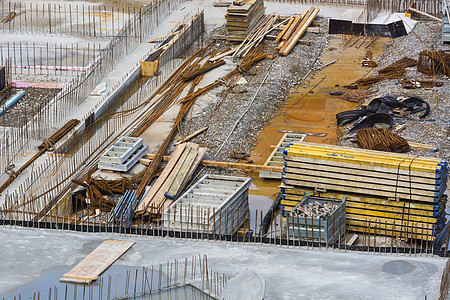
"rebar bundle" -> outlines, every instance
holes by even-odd
[[[437,50],[428,50],[424,51],[420,51],[419,58],[417,65],[417,70],[421,72],[431,76],[438,75],[445,75],[450,76],[450,54],[445,53],[443,50],[435,51]]]
[[[356,133],[357,142],[362,148],[366,149],[400,153],[408,152],[410,148],[407,140],[401,137],[397,134],[390,130],[383,128],[365,128],[363,129],[359,129]]]

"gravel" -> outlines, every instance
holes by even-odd
[[[241,93],[230,93],[212,115],[208,131],[202,136],[193,140],[209,148],[209,154],[213,156],[226,138],[236,121],[248,107],[261,83],[271,67],[266,83],[261,88],[254,101],[220,152],[213,158],[224,161],[236,161],[229,155],[234,151],[249,154],[258,139],[258,134],[268,121],[272,119],[279,108],[285,101],[292,88],[299,84],[327,42],[327,19],[318,19],[322,34],[307,33],[302,37],[302,41],[309,41],[311,45],[297,45],[289,55],[284,57],[279,57],[277,61],[266,59],[254,65],[244,78],[249,82],[239,88]],[[202,110],[199,115],[191,119],[187,118],[183,127],[185,136],[189,121],[191,122],[190,133],[203,127],[217,103],[213,103]],[[266,45],[266,52],[275,52],[276,45],[270,40]],[[221,99],[221,92],[214,91],[214,97]],[[321,65],[318,61],[316,65]]]
[[[402,122],[406,122],[406,128],[399,133],[403,137],[412,142],[428,144],[439,148],[437,152],[411,151],[410,154],[437,157],[450,160],[450,119],[449,115],[450,109],[450,81],[447,77],[439,76],[436,79],[444,82],[443,86],[429,89],[420,88],[414,89],[404,89],[397,79],[385,80],[376,84],[368,89],[374,93],[373,97],[389,94],[411,96],[417,96],[428,102],[431,108],[431,114],[422,120],[414,120],[402,119],[397,121]],[[449,46],[442,45],[440,39],[440,32],[441,28],[439,24],[428,22],[422,22],[417,24],[412,33],[404,37],[398,38],[388,45],[385,57],[379,63],[379,68],[383,68],[404,57],[408,57],[418,59],[420,51],[429,50],[432,45],[436,49],[448,50]],[[406,78],[411,79],[432,79],[431,77],[417,71],[416,67],[406,69]],[[356,146],[357,145],[343,139],[341,145]]]
[[[20,88],[25,90],[25,94],[16,104],[3,114],[1,115],[0,120],[0,126],[11,127],[18,127],[22,126],[33,117],[33,116],[43,109],[41,107],[47,103],[56,96],[60,89],[43,88],[28,88]]]

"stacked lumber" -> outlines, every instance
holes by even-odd
[[[290,206],[301,200],[305,191],[325,193],[332,194],[340,198],[347,195],[347,204],[346,208],[348,229],[365,232],[369,230],[382,230],[384,234],[403,237],[410,237],[431,240],[441,231],[445,223],[445,205],[448,197],[444,194],[446,189],[449,169],[447,161],[434,158],[422,157],[352,148],[317,144],[304,142],[294,143],[285,148],[284,155],[285,164],[283,176],[283,199],[290,202],[282,203],[284,211],[289,211]]]
[[[312,7],[311,9],[305,11],[300,15],[290,18],[288,23],[284,29],[280,32],[275,41],[275,42],[280,44],[277,47],[277,52],[281,55],[285,56],[288,55],[306,31],[320,11],[320,9]]]
[[[150,215],[155,217],[161,214],[173,201],[181,192],[188,182],[196,169],[202,160],[206,152],[207,148],[200,148],[198,144],[190,143],[183,143],[176,147],[170,159],[161,174],[137,207],[135,211],[136,214],[141,214]]]
[[[233,234],[240,228],[246,219],[249,211],[248,192],[251,182],[250,178],[214,175],[208,174],[204,176],[165,210],[163,220],[164,228],[168,230],[173,230],[205,232],[216,234],[224,234],[228,235]]]
[[[227,40],[232,41],[237,41],[241,42],[245,40],[249,34],[255,28],[258,26],[263,18],[265,9],[263,0],[249,0],[247,1],[235,1],[228,7],[227,12],[225,16],[227,22],[226,26],[227,34]]]

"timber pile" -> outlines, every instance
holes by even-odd
[[[306,31],[320,11],[320,9],[312,7],[312,8],[303,12],[302,14],[295,17],[291,17],[287,25],[276,38],[275,43],[280,43],[277,48],[277,52],[281,55],[285,56],[288,55],[293,48]]]
[[[227,22],[226,26],[227,34],[227,40],[232,41],[236,41],[241,42],[245,40],[250,33],[259,25],[263,18],[265,9],[263,0],[250,0],[246,1],[235,1],[228,7],[227,12],[225,16]]]
[[[306,188],[315,192],[332,193],[340,197],[349,195],[348,202],[359,202],[355,204],[347,204],[347,224],[351,230],[365,232],[376,229],[381,231],[386,235],[432,240],[441,230],[445,223],[445,208],[447,197],[444,193],[446,189],[449,169],[447,161],[434,158],[411,156],[403,154],[382,152],[344,147],[305,143],[293,143],[286,148],[284,153],[285,165],[283,177],[283,199],[291,201],[300,201]],[[283,206],[284,211],[290,210]]]
[[[156,217],[164,211],[181,192],[188,182],[196,169],[202,160],[206,152],[207,148],[200,148],[198,144],[190,143],[183,143],[176,147],[170,159],[161,174],[137,207],[135,211],[136,214],[142,214]]]

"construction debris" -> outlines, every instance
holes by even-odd
[[[364,109],[346,111],[336,114],[337,124],[341,126],[355,122],[354,126],[349,130],[348,135],[352,135],[359,129],[371,127],[378,123],[384,123],[392,127],[394,121],[393,116],[402,117],[407,115],[411,116],[420,112],[424,112],[418,117],[421,119],[426,117],[430,112],[430,108],[429,104],[420,98],[416,97],[401,97],[393,95],[386,95],[386,96],[375,98],[368,103]]]
[[[345,197],[341,200],[318,197],[307,195],[287,214],[287,222],[289,229],[288,235],[294,239],[298,239],[329,244],[333,244],[340,241],[345,234]]]

